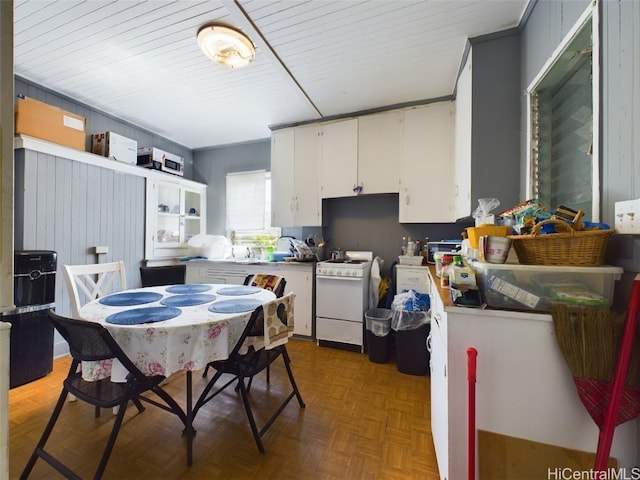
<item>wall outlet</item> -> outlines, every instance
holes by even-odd
[[[96,246],[95,248],[94,246],[95,254],[108,254],[108,250],[109,250],[108,246]]]
[[[620,201],[615,203],[615,232],[621,234],[640,234],[640,199],[634,199],[636,200]]]

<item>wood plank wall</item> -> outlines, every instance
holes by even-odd
[[[74,264],[96,263],[97,259],[93,251],[94,246],[109,246],[109,253],[100,257],[100,262],[123,260],[127,269],[128,287],[140,286],[139,265],[144,258],[145,218],[145,178],[139,176],[123,174],[115,171],[29,150],[16,150],[15,245],[16,250],[30,250],[34,249],[53,250],[58,253],[58,270],[56,280],[56,309],[63,314],[70,314],[69,298],[61,271],[61,264]]]

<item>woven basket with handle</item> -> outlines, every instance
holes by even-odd
[[[609,239],[614,230],[597,230],[575,231],[566,222],[555,220],[545,220],[535,225],[530,235],[513,235],[509,237],[513,240],[513,245],[520,263],[531,265],[560,265],[591,266],[603,264]],[[540,234],[541,229],[544,225],[554,223],[558,233],[546,234]]]

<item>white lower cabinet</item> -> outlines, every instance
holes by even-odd
[[[431,353],[431,425],[440,478],[451,480],[467,478],[468,453],[468,389],[467,348],[472,347],[477,350],[476,413],[476,432],[482,430],[514,439],[542,443],[559,450],[566,449],[595,453],[600,431],[580,401],[571,374],[558,346],[551,315],[542,313],[468,308],[452,306],[438,288],[432,288]],[[619,467],[631,468],[640,464],[639,418],[617,426],[610,455],[617,459]],[[476,440],[476,465],[486,459]],[[546,470],[545,459],[540,457],[534,466]],[[517,469],[519,459],[510,458],[510,468]]]
[[[203,261],[189,261],[186,267],[186,283],[242,284],[247,275],[259,273],[283,276],[286,281],[285,294],[295,292],[295,315],[294,334],[308,337],[312,335],[314,272],[314,264],[296,264],[290,265],[283,263],[275,263],[245,264],[237,262]]]

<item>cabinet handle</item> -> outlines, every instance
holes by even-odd
[[[433,352],[432,351],[432,344],[431,346],[432,341],[431,332],[430,332],[426,340],[426,348],[429,353]]]
[[[410,199],[409,195],[406,195],[405,200],[405,204],[408,205],[409,205],[410,201]]]

